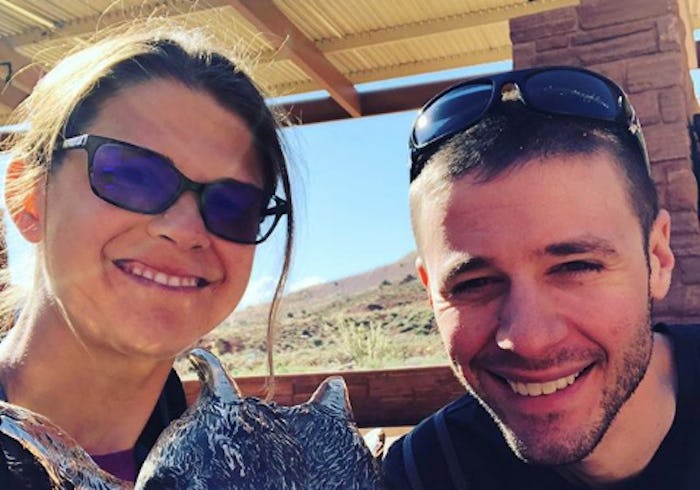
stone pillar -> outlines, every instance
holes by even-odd
[[[691,145],[695,144],[690,127],[693,115],[699,112],[688,70],[697,67],[696,52],[691,30],[687,0],[635,0],[634,5],[620,0],[581,0],[579,6],[564,8],[510,20],[514,67],[519,68],[544,65],[571,65],[585,67],[600,72],[620,84],[628,94],[641,120],[652,163],[652,173],[658,189],[662,206],[669,210],[672,216],[672,244],[677,260],[671,291],[666,300],[654,306],[654,319],[688,323],[700,321],[700,226],[698,218],[698,181],[693,172]]]

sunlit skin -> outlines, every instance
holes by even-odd
[[[427,192],[414,223],[419,241],[418,273],[427,290],[444,344],[457,372],[469,389],[491,410],[514,451],[526,461],[544,464],[569,464],[568,470],[585,473],[597,481],[622,479],[639,471],[649,460],[672,422],[674,408],[673,375],[669,343],[650,332],[649,300],[664,298],[669,286],[674,259],[669,247],[670,224],[667,212],[661,211],[650,234],[647,262],[640,223],[627,198],[621,173],[605,152],[590,156],[564,156],[529,162],[482,184],[469,175],[459,178],[442,194]],[[653,430],[632,432],[641,420],[648,420]]]
[[[31,302],[0,351],[0,378],[12,400],[49,416],[95,454],[130,448],[143,426],[176,356],[230,314],[243,294],[250,275],[255,247],[229,242],[208,233],[201,218],[194,193],[187,192],[161,215],[145,215],[123,210],[96,197],[89,188],[86,151],[72,149],[50,175],[46,192],[37,188],[34,206],[29,204],[15,219],[23,236],[38,246],[39,266]],[[170,158],[182,173],[200,183],[228,177],[262,187],[260,168],[253,149],[251,133],[242,119],[219,105],[212,97],[171,81],[153,81],[130,88],[106,101],[96,119],[83,132],[118,139],[154,150]],[[135,267],[171,277],[204,279],[195,286],[168,287],[133,273]],[[55,399],[81,398],[81,404],[55,404]],[[120,415],[119,424],[103,415],[111,410]],[[31,360],[33,356],[53,359],[50,363]]]

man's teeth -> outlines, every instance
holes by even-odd
[[[193,277],[184,277],[169,275],[162,272],[155,272],[149,269],[143,268],[137,265],[135,265],[127,270],[132,274],[166,286],[175,287],[197,287],[199,280]]]
[[[513,391],[518,394],[525,396],[535,396],[548,395],[565,388],[573,383],[580,373],[580,372],[551,381],[540,383],[527,383],[508,380],[507,381]]]

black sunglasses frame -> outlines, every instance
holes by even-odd
[[[174,204],[185,191],[193,191],[197,197],[198,209],[208,231],[221,238],[236,243],[253,245],[261,243],[269,237],[276,227],[281,217],[289,212],[288,202],[284,199],[266,192],[254,185],[228,178],[205,183],[196,182],[190,179],[181,172],[168,157],[146,148],[116,139],[89,134],[82,135],[66,138],[61,142],[60,150],[84,149],[87,153],[88,159],[88,176],[92,192],[101,199],[122,209],[141,214],[153,215],[162,213]],[[104,144],[112,144],[132,149],[137,152],[160,160],[171,169],[179,179],[179,188],[169,200],[161,206],[152,210],[146,211],[127,206],[120,202],[102,195],[93,182],[93,160],[98,149]],[[273,201],[272,205],[261,213],[260,221],[269,216],[273,216],[274,220],[266,233],[252,241],[234,239],[209,228],[207,221],[204,217],[204,192],[207,187],[232,181],[238,186],[251,188],[265,195],[263,202]]]
[[[625,128],[636,140],[648,173],[650,173],[650,163],[646,145],[638,118],[627,96],[618,85],[611,80],[595,72],[581,68],[568,66],[548,66],[510,71],[491,75],[469,78],[444,90],[433,97],[421,108],[411,128],[409,144],[411,162],[410,175],[411,183],[421,173],[426,163],[442,142],[476,124],[498,104],[504,103],[507,98],[501,99],[504,86],[511,84],[518,94],[514,98],[522,103],[531,110],[548,115],[569,116],[617,124]],[[557,71],[575,73],[586,75],[604,83],[610,93],[603,94],[616,102],[616,115],[611,118],[596,117],[583,111],[578,112],[559,109],[555,106],[549,107],[531,103],[527,88],[527,81],[535,75]],[[420,121],[433,108],[440,106],[451,93],[471,85],[476,86],[490,85],[491,91],[488,101],[481,112],[458,127],[443,133],[438,133],[427,141],[417,141],[416,131]],[[514,96],[509,96],[506,100],[511,101]],[[460,114],[455,109],[455,115]]]

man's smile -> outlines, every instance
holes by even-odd
[[[513,392],[521,395],[535,397],[535,396],[548,395],[565,388],[574,383],[574,382],[581,372],[581,371],[574,374],[545,382],[523,382],[506,379]]]

